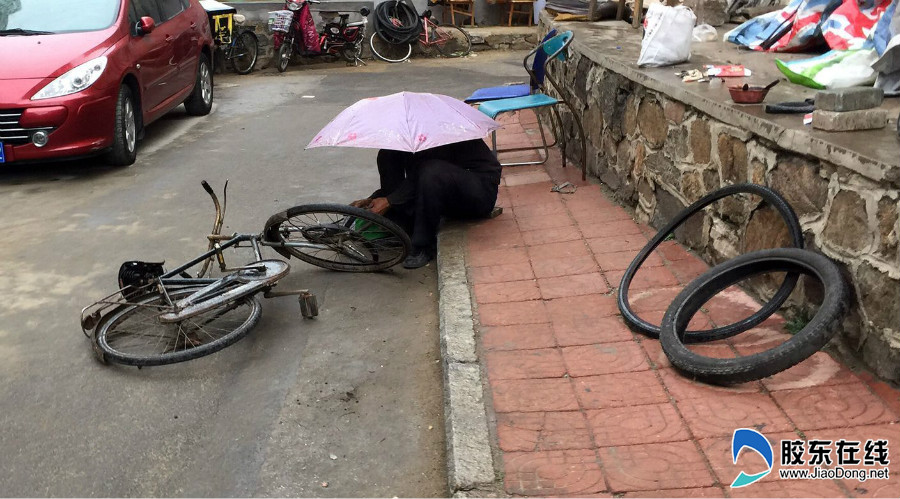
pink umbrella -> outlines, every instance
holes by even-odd
[[[482,138],[502,125],[461,101],[445,95],[426,93],[401,92],[385,96],[363,99],[344,110],[319,132],[306,148],[336,146],[387,149],[412,152],[425,150],[447,144]]]

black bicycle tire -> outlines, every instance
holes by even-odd
[[[242,30],[238,36],[238,41],[246,35],[254,40],[254,45],[256,49],[251,62],[247,69],[239,69],[237,64],[235,63],[236,59],[232,58],[232,66],[236,73],[243,75],[248,74],[252,72],[258,59],[259,40],[255,33],[249,30]],[[235,44],[239,43],[236,40]]]
[[[384,43],[390,45],[405,45],[403,44],[393,44],[383,38],[378,32],[372,34],[369,40],[370,49],[375,57],[383,61],[390,63],[398,63],[403,62],[409,59],[412,53],[412,45],[408,43],[405,44],[408,48],[406,56],[400,59],[390,59],[379,53],[375,46],[376,45],[375,38],[376,37]]]
[[[461,27],[451,24],[439,24],[437,29],[445,29],[462,33],[466,41],[467,46],[465,51],[461,53],[448,54],[444,52],[444,47],[437,45],[437,50],[443,57],[452,58],[464,57],[471,53],[472,45],[471,36]]]
[[[779,248],[748,253],[714,267],[693,281],[673,300],[662,321],[660,339],[662,348],[672,365],[681,371],[707,383],[725,385],[753,381],[767,377],[794,366],[825,346],[837,331],[848,306],[849,288],[838,266],[826,256],[807,250],[795,248]],[[722,290],[746,278],[763,273],[782,271],[812,275],[824,285],[823,302],[809,323],[785,342],[766,351],[735,358],[713,358],[700,355],[686,348],[682,341],[687,323],[703,304]]]
[[[339,213],[374,222],[389,230],[403,245],[403,250],[399,257],[375,264],[343,264],[313,257],[290,247],[273,246],[274,250],[286,257],[295,257],[308,263],[331,270],[351,272],[372,272],[386,269],[402,262],[409,253],[412,245],[409,237],[403,229],[389,219],[366,210],[347,205],[326,203],[299,205],[273,215],[267,220],[263,232],[266,242],[277,244],[284,241],[278,230],[281,224],[293,217],[303,214],[321,212]]]
[[[291,55],[285,57],[282,51],[286,51],[290,54],[292,50],[291,45],[293,41],[286,38],[282,42],[282,44],[276,52],[276,69],[280,72],[285,72],[290,64],[290,59]]]
[[[645,245],[630,264],[623,275],[617,293],[617,304],[624,321],[631,330],[652,338],[659,338],[660,328],[640,318],[632,309],[628,301],[628,294],[631,283],[640,267],[653,251],[679,227],[688,218],[719,199],[741,193],[758,195],[777,210],[786,224],[794,247],[803,248],[804,243],[802,230],[795,212],[783,197],[771,188],[756,184],[745,183],[727,186],[709,193],[680,212]],[[690,343],[712,341],[730,337],[756,326],[777,311],[792,292],[799,277],[796,273],[788,273],[781,286],[772,298],[755,313],[746,319],[727,325],[705,330],[687,332],[685,342]]]
[[[109,346],[104,339],[108,330],[109,325],[122,316],[130,313],[139,308],[131,304],[123,304],[104,316],[100,323],[94,330],[93,341],[95,346],[101,350],[104,360],[121,364],[144,367],[164,365],[188,361],[217,352],[233,344],[248,334],[259,321],[261,314],[261,305],[257,296],[252,295],[241,298],[237,301],[248,302],[251,308],[250,313],[244,323],[229,333],[213,341],[188,350],[184,350],[167,354],[148,356],[135,356],[121,353]],[[162,295],[157,291],[132,300],[130,303],[139,304],[148,302]],[[195,289],[186,288],[172,291],[169,296],[176,296],[182,293],[192,293]],[[223,303],[222,306],[228,306],[232,303]]]

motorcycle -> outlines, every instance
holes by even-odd
[[[367,17],[370,13],[369,9],[364,7],[358,11],[363,20],[356,22],[347,22],[350,14],[346,13],[339,14],[339,22],[330,22],[325,24],[321,33],[317,32],[310,11],[309,3],[319,4],[321,0],[285,0],[285,10],[276,12],[270,18],[270,27],[273,32],[273,45],[276,56],[276,66],[280,73],[286,70],[294,53],[304,56],[316,56],[327,55],[335,57],[343,57],[348,63],[365,64],[361,57],[367,22]]]

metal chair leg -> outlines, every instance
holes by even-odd
[[[587,157],[586,144],[586,136],[581,122],[578,118],[573,107],[569,101],[562,101],[569,109],[579,133],[582,147],[582,180],[586,180]]]
[[[556,106],[552,106],[551,109],[553,114],[556,118],[559,125],[558,129],[559,133],[558,137],[559,137],[561,153],[562,161],[562,167],[565,168],[567,164],[566,157],[566,136],[564,126],[560,114],[556,108]]]

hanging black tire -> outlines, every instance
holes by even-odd
[[[138,133],[139,110],[135,105],[135,100],[131,88],[127,85],[122,85],[118,94],[115,111],[115,120],[113,134],[113,144],[106,156],[107,163],[116,166],[127,166],[133,164],[136,159],[136,145]]]
[[[713,191],[680,212],[647,243],[630,264],[623,275],[617,293],[617,304],[623,319],[630,329],[652,338],[659,338],[660,327],[640,318],[632,309],[628,300],[629,287],[640,267],[653,251],[677,229],[688,218],[719,199],[736,194],[745,193],[757,195],[776,209],[786,223],[794,248],[804,248],[803,235],[796,214],[784,198],[775,191],[765,186],[754,184],[736,184]],[[751,316],[735,323],[707,330],[687,332],[684,339],[686,343],[704,342],[727,338],[745,331],[759,324],[778,310],[794,289],[799,276],[795,273],[788,273],[781,286],[769,302]]]
[[[806,359],[827,344],[837,331],[848,306],[849,288],[837,264],[824,255],[797,248],[779,248],[748,253],[714,267],[689,284],[673,301],[662,320],[660,340],[662,348],[669,360],[677,369],[707,383],[724,385],[748,382],[776,374]],[[818,311],[805,327],[783,343],[767,351],[736,358],[711,358],[697,354],[684,346],[685,330],[690,320],[703,304],[723,290],[749,277],[770,272],[787,272],[794,275],[800,273],[812,276],[821,282],[824,288],[824,299]]]
[[[194,116],[201,116],[209,114],[212,108],[214,92],[213,85],[213,77],[212,68],[208,58],[205,54],[201,54],[198,64],[197,74],[193,91],[184,103],[187,113]]]

